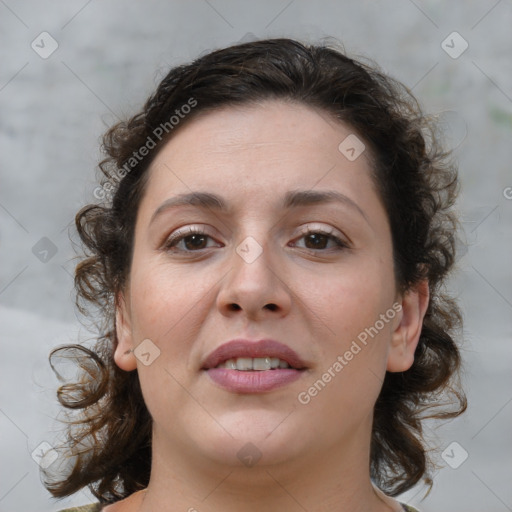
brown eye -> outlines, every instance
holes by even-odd
[[[195,252],[195,251],[208,248],[207,244],[207,240],[212,238],[208,234],[198,229],[190,228],[185,232],[179,232],[171,236],[164,245],[164,249],[169,250],[175,250],[183,252]],[[182,247],[178,247],[180,243]]]
[[[334,243],[334,247],[329,247],[335,249],[341,249],[349,247],[345,242],[333,234],[328,232],[316,230],[312,231],[308,231],[301,236],[306,241],[305,248],[311,250],[325,250],[330,248],[326,246],[331,242]]]

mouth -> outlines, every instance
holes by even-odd
[[[237,339],[220,346],[207,357],[200,370],[205,371],[215,384],[231,392],[238,393],[253,393],[266,392],[286,385],[298,379],[308,367],[293,349],[277,341],[268,339],[257,341],[252,341]]]
[[[215,368],[224,368],[241,371],[261,371],[281,369],[292,368],[287,361],[276,357],[265,356],[267,357],[250,358],[246,357],[231,358],[222,363],[218,364]]]

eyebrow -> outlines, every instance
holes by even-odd
[[[290,209],[319,204],[336,202],[341,203],[355,210],[369,222],[367,216],[357,203],[347,196],[339,192],[331,190],[297,190],[287,192],[284,197],[282,204],[283,209]],[[224,199],[219,195],[208,192],[197,191],[178,195],[166,200],[157,208],[152,217],[150,223],[157,217],[168,210],[182,206],[195,206],[200,208],[209,209],[224,213],[229,213],[230,209]]]

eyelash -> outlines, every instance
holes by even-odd
[[[162,248],[167,251],[177,251],[174,249],[175,245],[188,237],[194,235],[201,235],[206,236],[209,238],[213,238],[202,230],[197,228],[188,228],[187,232],[178,233],[169,237]],[[312,234],[317,234],[328,237],[335,242],[337,247],[330,250],[341,250],[349,248],[348,244],[335,235],[332,231],[321,230],[317,229],[311,229],[302,233],[299,239]],[[311,253],[324,252],[330,251],[328,249],[311,249],[303,248]],[[203,248],[195,251],[178,249],[177,252],[191,253],[195,252],[199,252],[208,248]]]

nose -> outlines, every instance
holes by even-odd
[[[237,251],[234,251],[230,262],[231,268],[223,280],[217,299],[217,306],[220,312],[226,316],[240,315],[254,321],[261,320],[270,315],[272,318],[286,316],[290,311],[292,300],[291,290],[288,285],[288,279],[285,267],[278,255],[272,255],[267,246],[262,246],[253,239],[249,238],[247,242],[240,244]]]

